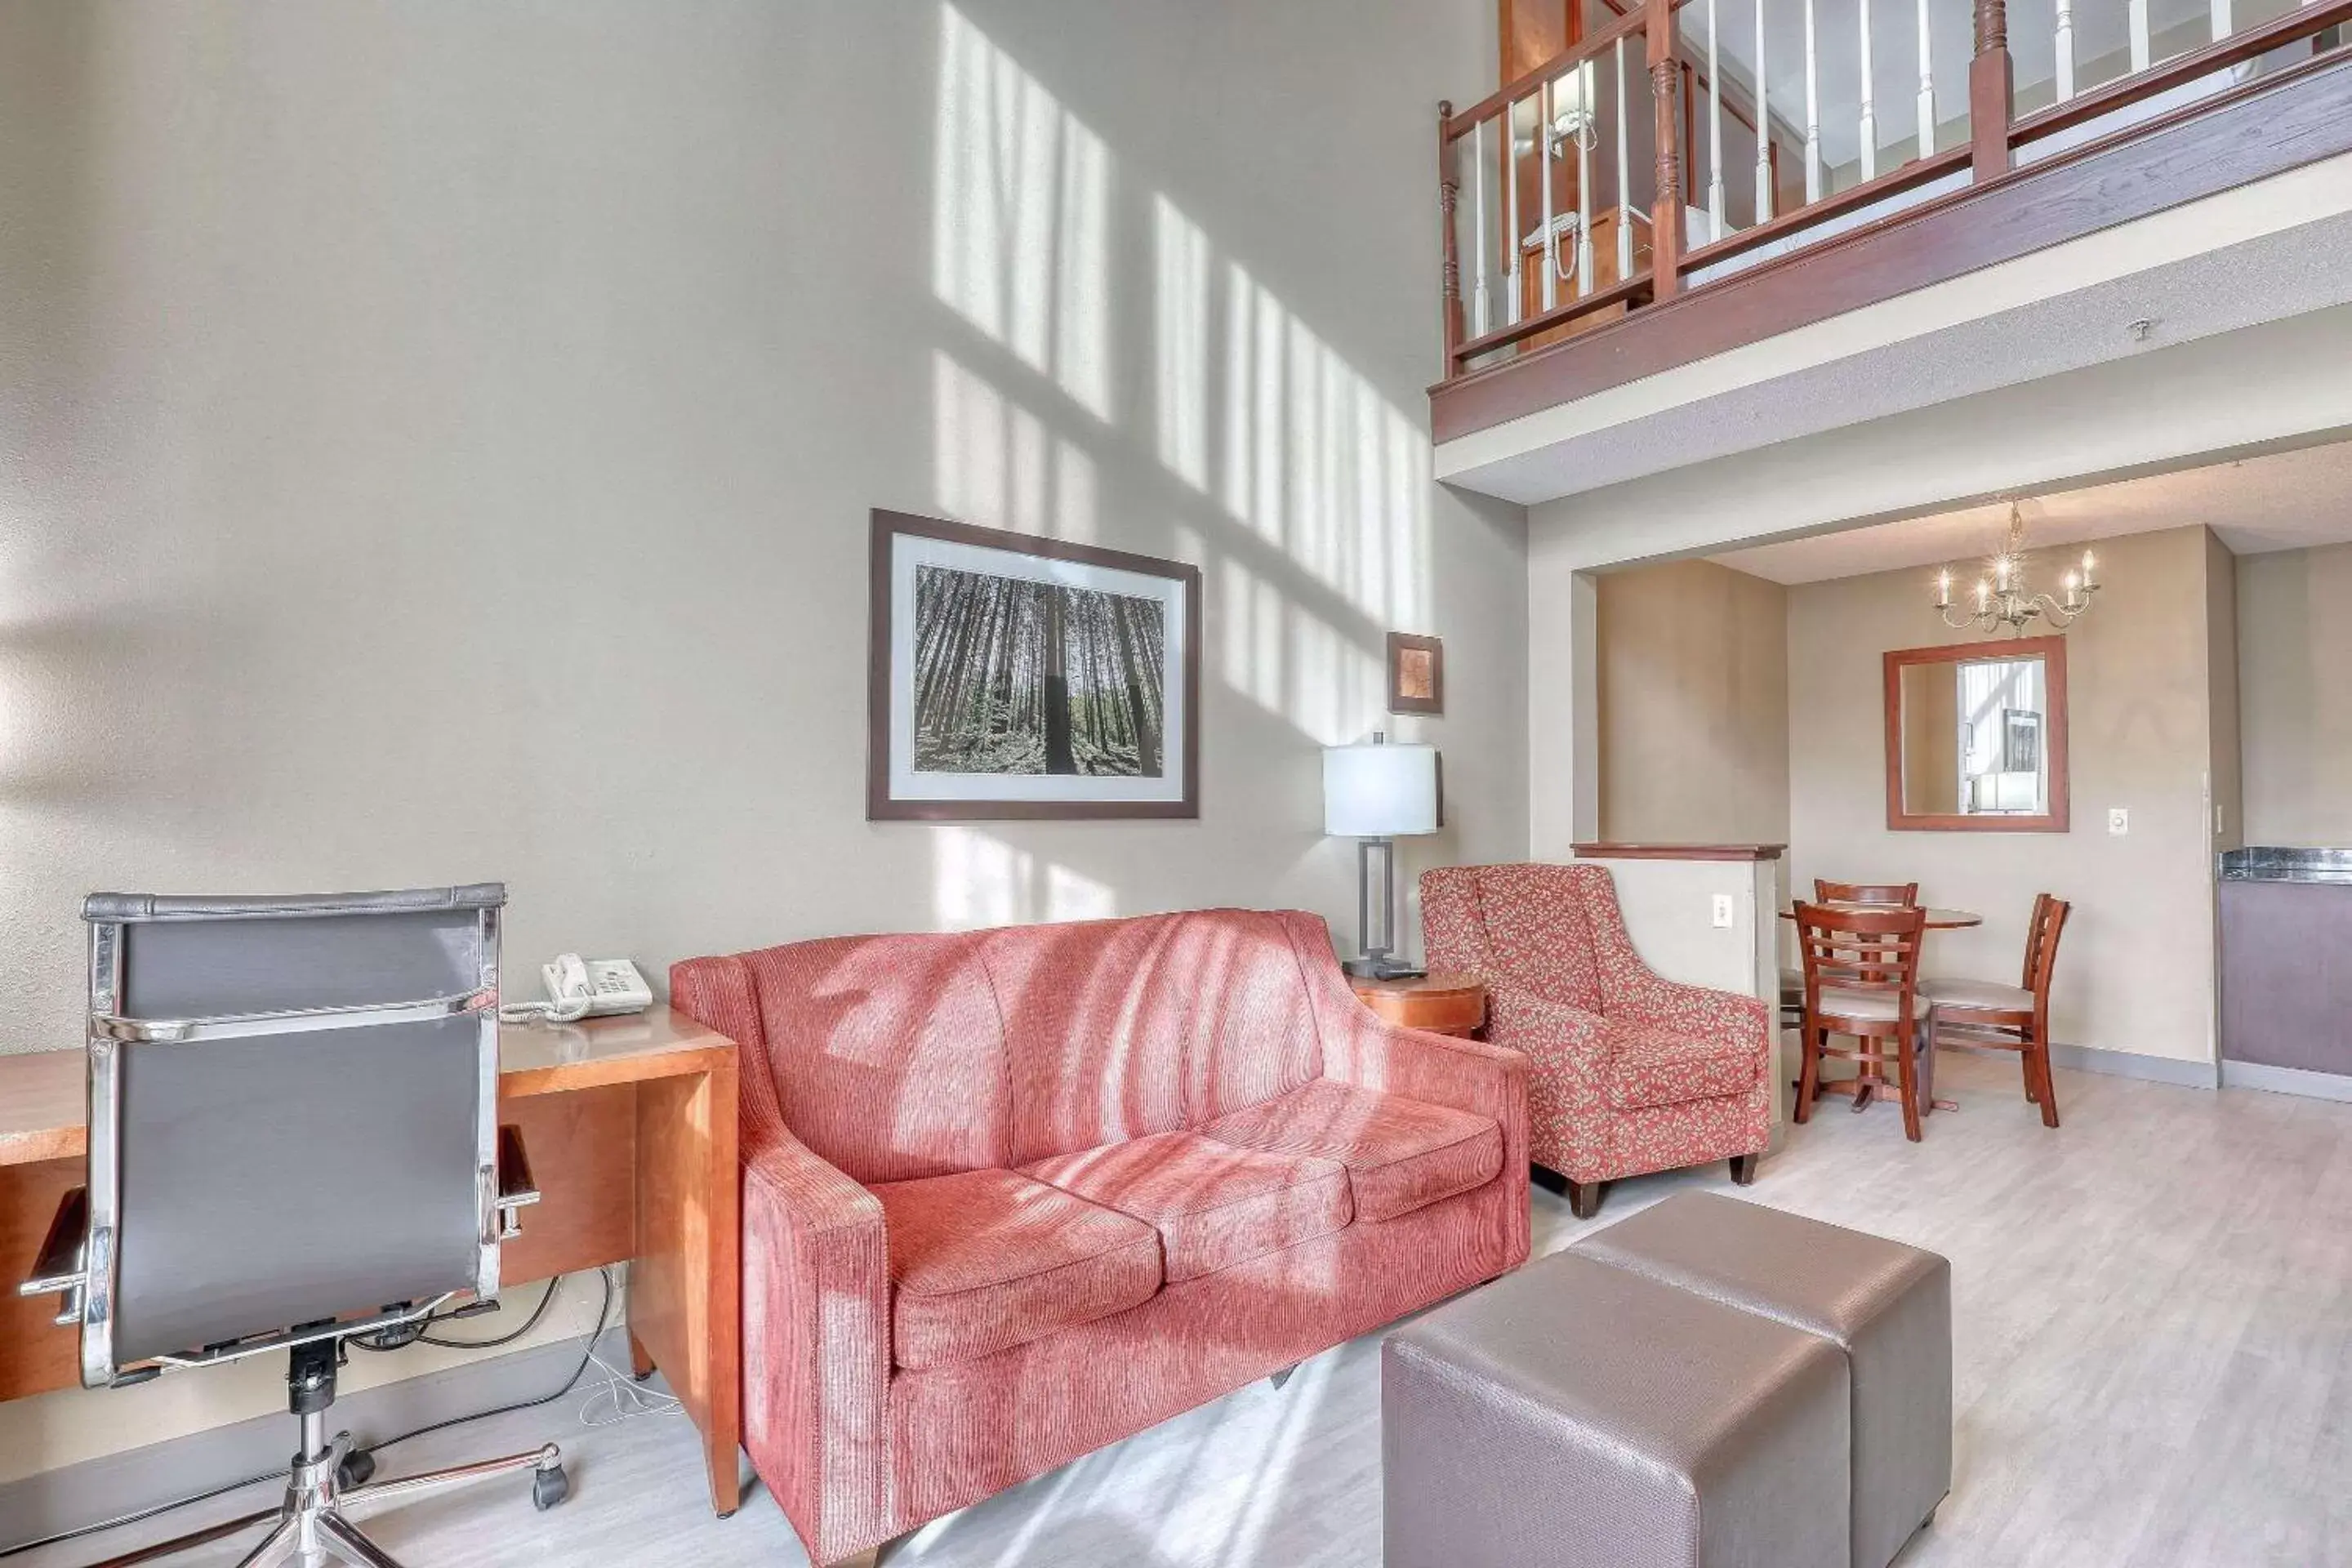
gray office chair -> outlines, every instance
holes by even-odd
[[[79,1328],[81,1381],[97,1388],[285,1349],[300,1442],[278,1522],[244,1568],[295,1560],[397,1567],[346,1520],[341,1509],[458,1480],[530,1469],[539,1507],[559,1503],[569,1488],[555,1445],[481,1464],[362,1486],[373,1465],[325,1428],[346,1337],[395,1342],[453,1305],[486,1301],[499,1290],[500,1239],[518,1234],[518,1208],[536,1201],[520,1137],[497,1122],[499,932],[502,886],[237,900],[96,894],[84,906],[89,933],[88,1186],[65,1199],[24,1295],[61,1294],[60,1324]]]

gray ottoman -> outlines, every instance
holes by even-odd
[[[1390,1336],[1382,1352],[1385,1568],[1843,1568],[1847,1559],[1851,1392],[1845,1358],[1823,1339],[1570,1253],[1543,1258]]]
[[[1912,1247],[1725,1196],[1689,1192],[1660,1203],[1583,1240],[1576,1253],[1820,1336],[1842,1348],[1851,1363],[1853,1568],[1885,1568],[1950,1490],[1952,1463],[1952,1349],[1949,1265],[1944,1258]]]

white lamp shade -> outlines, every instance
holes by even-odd
[[[1360,744],[1324,749],[1326,833],[1334,837],[1381,837],[1432,834],[1438,830],[1438,755],[1436,747],[1424,744]]]

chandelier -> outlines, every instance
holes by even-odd
[[[2085,551],[2079,570],[2067,573],[2063,599],[2030,591],[2024,560],[2024,526],[2018,503],[2012,500],[2005,546],[1989,563],[1989,574],[1978,579],[1970,605],[1954,605],[1951,570],[1948,567],[1938,573],[1935,605],[1948,626],[1957,629],[1971,626],[1989,635],[2004,626],[2020,636],[2038,618],[2047,617],[2052,626],[2063,630],[2089,609],[2098,587],[2094,553]]]

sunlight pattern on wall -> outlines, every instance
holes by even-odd
[[[934,287],[939,298],[985,335],[1049,378],[1097,419],[1110,418],[1109,289],[1110,158],[1103,142],[951,5],[942,7],[935,176]]]
[[[934,911],[940,930],[971,930],[1014,924],[1108,918],[1118,913],[1116,895],[1110,887],[969,826],[944,826],[932,831]]]
[[[943,352],[934,355],[934,472],[938,503],[947,516],[988,527],[1081,542],[1093,541],[1097,532],[1097,479],[1094,459],[1069,439],[1050,433],[1043,420]]]
[[[1160,393],[1156,400],[1160,458],[1165,466],[1195,489],[1206,491],[1208,481],[1207,392],[1210,247],[1205,235],[1163,195],[1154,197],[1156,346]]]

